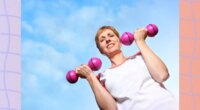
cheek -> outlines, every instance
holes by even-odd
[[[117,44],[117,46],[121,47],[122,44],[121,43],[119,39],[115,39],[117,40],[115,41]]]
[[[105,46],[103,43],[99,43],[99,50],[102,51],[104,50]]]
[[[103,42],[100,42],[99,45],[100,48],[103,48],[107,45]]]

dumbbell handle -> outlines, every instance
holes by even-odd
[[[96,71],[100,69],[102,64],[101,60],[99,58],[95,57],[94,57],[90,59],[88,63],[88,67],[89,66],[91,70]],[[66,77],[67,81],[70,83],[76,83],[78,81],[78,77],[79,78],[74,70],[71,70],[67,72]]]
[[[120,42],[121,40],[122,44],[127,45],[131,45],[134,40],[134,35],[130,32],[124,32],[120,38]],[[158,27],[154,24],[148,24],[146,27],[147,31],[147,35],[150,37],[154,37],[158,32]]]

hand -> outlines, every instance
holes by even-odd
[[[87,66],[89,65],[82,65],[80,66],[75,68],[75,70],[78,76],[80,76],[82,78],[88,78],[90,74],[92,74],[93,73],[91,69]]]
[[[137,29],[134,33],[134,38],[136,43],[140,41],[145,41],[145,40],[147,36],[147,29],[145,28],[141,28]]]

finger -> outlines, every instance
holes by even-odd
[[[84,68],[89,69],[91,68],[87,65],[83,65]]]
[[[80,71],[80,67],[76,67],[75,70],[76,73],[79,73]]]

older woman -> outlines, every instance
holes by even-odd
[[[87,65],[83,65],[76,67],[76,71],[77,75],[87,79],[93,91],[98,105],[101,110],[177,110],[177,104],[172,94],[171,94],[164,88],[163,81],[168,80],[169,74],[167,68],[160,58],[149,48],[145,41],[147,34],[147,29],[143,28],[138,29],[134,34],[136,44],[140,51],[132,56],[126,57],[121,50],[122,45],[119,38],[119,34],[116,29],[110,26],[102,26],[97,32],[95,39],[97,47],[102,54],[106,55],[109,59],[111,63],[111,67],[110,67],[103,72],[98,74],[98,78],[94,75],[92,71]]]

